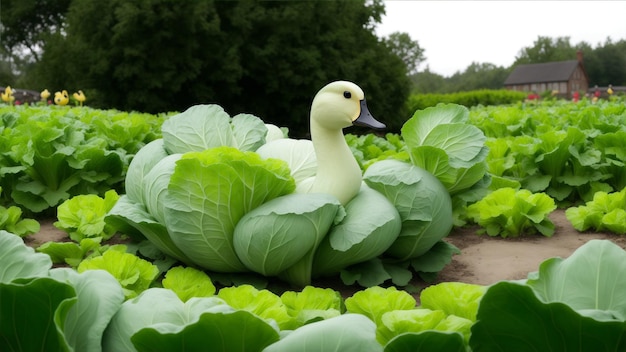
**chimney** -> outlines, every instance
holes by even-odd
[[[577,59],[578,62],[582,64],[583,62],[583,52],[580,50],[579,49],[576,53]]]

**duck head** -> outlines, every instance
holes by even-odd
[[[311,137],[317,160],[317,172],[312,185],[308,191],[312,193],[325,193],[333,195],[345,206],[359,191],[362,183],[362,173],[360,168],[345,140],[342,129],[352,125],[360,125],[378,129],[384,128],[385,125],[375,120],[370,113],[365,102],[364,93],[356,84],[345,81],[339,81],[328,84],[320,90],[313,100],[311,108],[310,125]]]
[[[354,125],[363,126],[375,129],[383,129],[387,126],[374,119],[368,109],[365,98],[364,93],[361,88],[352,82],[344,81],[337,81],[329,84],[322,88],[317,94],[313,100],[311,111],[311,124],[315,123],[319,127],[332,130],[341,129]]]
[[[54,100],[55,104],[63,106],[63,105],[67,105],[69,101],[69,96],[67,91],[65,90],[64,90],[60,92],[55,92],[55,95]]]

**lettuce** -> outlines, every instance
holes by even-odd
[[[533,193],[526,189],[518,190],[511,188],[501,188],[494,191],[481,200],[467,207],[467,216],[485,229],[481,232],[486,232],[489,236],[516,237],[524,233],[534,233],[538,232],[545,236],[550,237],[554,232],[554,225],[548,216],[556,207],[554,200],[544,193]]]
[[[240,286],[223,288],[218,292],[218,297],[224,300],[227,304],[235,309],[248,311],[260,317],[269,321],[274,321],[282,329],[293,328],[293,318],[288,314],[287,309],[280,297],[268,290],[259,290],[250,285],[245,284]]]
[[[54,226],[67,232],[72,240],[78,242],[86,238],[101,237],[106,240],[112,237],[117,230],[111,226],[106,224],[104,217],[113,207],[119,198],[115,190],[110,190],[105,193],[104,198],[94,195],[79,195],[65,201],[57,208],[57,215],[58,221],[54,222]]]
[[[327,319],[338,316],[342,313],[342,308],[343,300],[339,292],[329,288],[322,288],[307,286],[300,292],[286,291],[280,297],[287,310],[287,313],[291,316],[294,327],[299,327],[306,324],[317,321]]]
[[[439,310],[444,312],[448,315],[453,315],[467,319],[471,321],[475,321],[479,303],[487,288],[485,286],[456,282],[447,282],[429,286],[420,292],[420,307],[435,310]]]
[[[379,326],[382,324],[382,318],[385,313],[396,310],[413,310],[416,306],[416,300],[410,294],[405,291],[398,291],[395,287],[383,288],[378,286],[374,286],[356,293],[345,300],[346,312],[363,314]]]
[[[99,269],[107,271],[117,279],[123,288],[124,294],[127,299],[138,296],[138,294],[147,289],[156,278],[159,272],[157,267],[149,262],[129,253],[114,249],[108,249],[103,255],[85,260],[80,263],[77,270],[80,273],[90,270],[95,270]]]
[[[611,193],[603,192],[596,192],[592,200],[581,206],[568,208],[565,213],[566,217],[577,231],[585,231],[589,229],[593,229],[597,231],[610,231],[619,234],[626,234],[626,187],[620,191]]]
[[[216,289],[211,280],[205,273],[191,267],[184,267],[178,266],[168,270],[163,279],[162,282],[163,287],[174,291],[181,300],[181,301],[186,302],[193,297],[209,297],[215,295]]]

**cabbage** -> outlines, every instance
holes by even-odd
[[[452,228],[452,205],[450,197],[442,183],[430,173],[419,167],[395,160],[385,160],[376,163],[369,167],[364,175],[364,180],[367,185],[384,195],[394,206],[398,210],[402,223],[402,229],[397,239],[385,253],[390,256],[402,260],[406,260],[416,258],[428,252],[438,241],[447,236]]]
[[[165,223],[173,241],[194,263],[209,270],[221,272],[234,272],[247,271],[235,253],[233,246],[233,235],[236,224],[248,212],[273,198],[293,192],[295,185],[288,168],[284,162],[275,159],[263,160],[257,154],[250,152],[245,153],[230,147],[218,147],[201,152],[185,154],[176,164],[175,170],[171,177],[164,203]]]
[[[165,148],[169,154],[182,153],[193,151],[202,151],[210,148],[222,146],[230,146],[243,151],[253,151],[265,143],[265,139],[268,129],[260,119],[252,115],[246,114],[240,114],[231,118],[219,105],[196,105],[177,115],[171,117],[162,124],[162,132]]]
[[[231,117],[218,105],[198,105],[166,120],[162,126],[163,139],[152,142],[138,152],[129,167],[126,180],[128,195],[122,195],[105,220],[134,237],[145,237],[163,252],[187,264],[211,271],[228,273],[254,272],[267,276],[277,276],[295,285],[304,286],[311,282],[312,277],[336,274],[351,266],[369,262],[384,254],[396,261],[419,257],[433,247],[451,228],[451,205],[448,191],[435,176],[409,163],[384,161],[370,166],[359,193],[345,207],[332,195],[308,192],[307,187],[317,171],[317,162],[311,141],[282,138],[280,130],[251,115],[243,114]],[[472,159],[473,147],[463,153],[460,146],[451,141],[444,147],[461,160]]]

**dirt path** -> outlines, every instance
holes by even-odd
[[[540,235],[528,235],[518,238],[510,238],[490,237],[486,235],[476,236],[477,227],[455,229],[448,237],[449,242],[457,246],[462,253],[454,257],[452,262],[440,273],[438,281],[457,281],[487,285],[502,280],[525,279],[529,272],[537,271],[541,262],[549,258],[556,257],[566,258],[579,247],[591,239],[610,239],[621,247],[626,249],[626,237],[607,233],[581,233],[575,230],[566,218],[564,210],[556,210],[549,216],[555,225],[555,233],[551,238]]]
[[[626,236],[604,233],[580,233],[573,228],[566,218],[563,210],[556,210],[549,216],[555,224],[555,234],[550,238],[539,235],[528,235],[518,238],[502,238],[476,234],[478,227],[457,228],[448,236],[447,240],[459,248],[462,253],[454,257],[452,261],[439,275],[437,282],[454,281],[487,285],[502,280],[525,279],[529,272],[537,271],[540,263],[546,259],[553,257],[559,257],[566,258],[579,247],[591,239],[609,239],[626,249]],[[62,241],[67,240],[66,233],[53,226],[53,221],[41,221],[41,232],[30,236],[27,240],[28,244],[35,247],[47,241]]]

